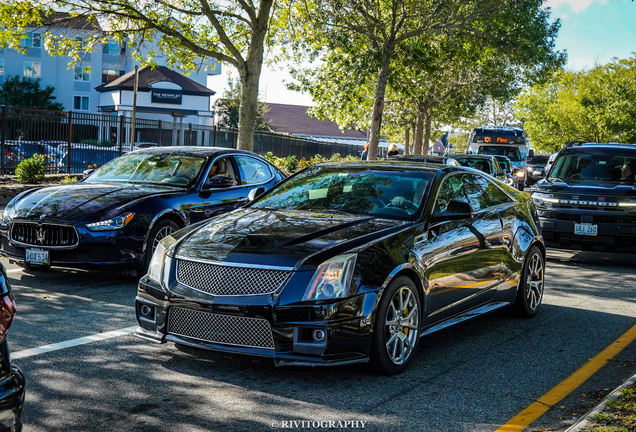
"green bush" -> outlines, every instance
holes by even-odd
[[[290,155],[285,158],[285,159],[283,163],[283,166],[287,172],[293,172],[297,170],[298,166],[298,161],[295,155]]]
[[[76,177],[70,176],[66,176],[60,180],[60,183],[64,184],[68,184],[77,182],[78,180],[78,178]]]
[[[30,158],[26,159],[19,163],[15,170],[17,177],[17,181],[21,183],[36,184],[45,180],[45,157],[39,154],[35,154]]]

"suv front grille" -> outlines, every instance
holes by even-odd
[[[268,321],[264,319],[211,313],[175,307],[169,309],[168,320],[168,334],[172,334],[209,342],[248,347],[273,349],[274,345],[271,327]]]
[[[284,270],[258,268],[236,267],[191,261],[179,259],[177,263],[177,280],[181,283],[198,290],[215,295],[256,295],[273,293],[284,284],[292,271]]]
[[[79,241],[76,229],[72,226],[62,225],[13,222],[11,229],[11,240],[18,243],[36,246],[61,247],[72,247],[77,245]]]

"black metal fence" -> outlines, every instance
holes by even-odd
[[[39,153],[45,156],[47,173],[80,173],[90,165],[101,165],[129,150],[158,146],[211,146],[229,148],[236,148],[238,139],[238,129],[224,129],[213,126],[167,122],[159,120],[136,119],[134,131],[134,148],[131,148],[132,118],[103,114],[92,114],[67,111],[47,111],[0,106],[0,175],[13,174],[20,161]],[[294,156],[307,159],[319,154],[324,157],[330,157],[337,152],[340,156],[359,155],[362,149],[358,144],[327,143],[287,134],[257,131],[254,138],[254,152],[263,155],[270,152],[279,157]]]

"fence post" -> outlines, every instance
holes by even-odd
[[[213,136],[213,147],[216,147],[216,140],[217,130],[217,126],[215,123],[214,127]]]
[[[188,138],[188,145],[192,146],[192,123],[189,123],[188,126],[189,137]],[[184,143],[185,145],[185,142]]]
[[[73,130],[73,120],[72,111],[68,111],[68,127],[67,160],[67,173],[71,174],[71,159],[72,152]]]
[[[125,139],[125,132],[124,117],[123,115],[119,117],[119,146],[119,155],[120,157],[123,153],[123,142]]]
[[[8,106],[4,105],[0,107],[2,111],[1,117],[0,132],[0,173],[5,176],[5,161],[4,157],[5,151],[4,152],[5,147],[6,127],[6,112]]]
[[[162,120],[158,120],[158,138],[157,142],[158,146],[162,147]]]

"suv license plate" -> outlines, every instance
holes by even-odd
[[[598,225],[594,224],[584,223],[575,223],[574,234],[578,235],[595,236],[598,234]]]
[[[42,265],[49,265],[49,251],[40,249],[26,249],[25,257],[25,261],[31,264]]]

